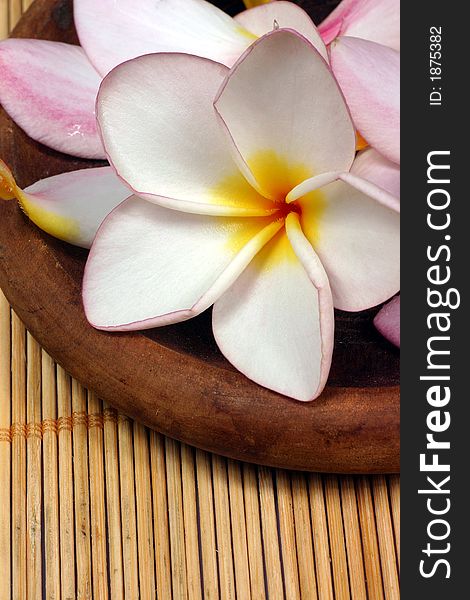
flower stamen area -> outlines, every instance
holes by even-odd
[[[286,219],[290,213],[295,213],[301,216],[302,212],[301,206],[295,202],[288,204],[285,200],[281,203],[279,203],[279,207],[275,215],[279,219]]]

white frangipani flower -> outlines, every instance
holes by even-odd
[[[97,114],[105,148],[117,173],[136,193],[117,207],[101,225],[92,247],[84,277],[83,296],[86,315],[93,326],[110,331],[142,329],[190,319],[213,304],[213,331],[221,351],[239,370],[258,383],[299,400],[313,400],[324,388],[331,362],[334,322],[333,307],[354,311],[369,308],[391,297],[399,288],[399,231],[398,202],[394,195],[359,175],[372,169],[378,157],[363,152],[358,170],[354,169],[355,133],[344,99],[326,62],[307,40],[291,30],[275,30],[250,46],[232,69],[203,58],[180,54],[158,54],[139,57],[115,68],[104,80],[98,97]]]

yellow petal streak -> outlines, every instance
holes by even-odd
[[[288,238],[284,226],[264,247],[258,254],[254,260],[253,266],[260,271],[271,270],[286,262],[293,264],[298,262],[297,257]]]
[[[319,191],[317,190],[310,193],[299,200],[301,208],[300,220],[300,224],[303,232],[314,248],[321,234],[321,219],[326,207],[326,203],[325,196]]]
[[[245,28],[241,26],[237,26],[236,30],[236,34],[237,33],[243,37],[248,41],[251,43],[258,39],[258,36],[254,34]]]
[[[247,163],[250,169],[263,192],[276,202],[285,202],[286,195],[297,185],[314,175],[314,173],[305,165],[298,163],[294,164],[288,161],[286,157],[281,156],[271,149],[258,151],[248,159]]]
[[[47,209],[41,206],[35,196],[26,194],[18,186],[10,170],[3,161],[0,160],[0,198],[4,200],[11,200],[16,198],[21,208],[34,223],[43,230],[57,238],[71,242],[79,237],[79,225],[77,221],[71,218],[63,216],[53,211]]]
[[[225,177],[215,186],[210,191],[211,200],[214,204],[249,210],[257,209],[260,215],[272,213],[275,208],[272,201],[265,198],[255,190],[237,170],[234,174]]]
[[[251,8],[264,4],[268,3],[272,0],[243,0],[245,5],[247,9]]]
[[[264,197],[256,191],[243,179],[237,174],[223,179],[212,190],[214,201],[227,205],[253,208],[258,207],[269,211],[272,215],[265,217],[224,218],[228,233],[227,248],[232,252],[238,252],[264,228],[270,223],[276,223],[281,229],[257,256],[255,264],[261,268],[270,268],[284,260],[292,261],[297,259],[285,233],[284,220],[291,211],[299,213],[301,226],[313,245],[320,236],[319,225],[321,217],[326,205],[325,197],[319,189],[311,192],[288,205],[284,199],[294,187],[313,176],[312,170],[305,165],[292,163],[272,150],[264,150],[256,153],[246,161],[260,187],[270,199]]]
[[[368,143],[358,130],[357,132],[356,130],[356,151],[359,151],[364,149],[368,147],[369,145]]]
[[[271,217],[258,218],[256,217],[240,218],[222,217],[227,233],[227,238],[226,247],[230,252],[237,253],[261,231],[273,222],[276,222],[276,218]]]

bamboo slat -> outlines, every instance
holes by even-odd
[[[3,571],[3,575],[0,579],[0,597],[5,598],[9,597],[11,586],[11,539],[10,535],[11,527],[11,317],[9,304],[0,289],[0,561]],[[1,18],[6,18],[4,11]]]
[[[346,477],[296,473],[244,464],[196,450],[150,431],[119,413],[80,386],[36,344],[0,293],[0,565],[0,599],[46,598],[50,600],[99,599],[220,600],[295,600],[399,600],[400,499],[399,477]],[[31,0],[0,0],[0,38],[5,37]]]

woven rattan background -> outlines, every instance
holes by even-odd
[[[0,294],[0,600],[109,598],[181,600],[187,598],[257,600],[267,599],[398,599],[399,543],[399,479],[395,476],[360,477],[326,476],[282,471],[248,465],[198,451],[152,432],[111,409],[73,380],[37,345]],[[0,38],[5,37],[30,3],[18,0],[0,0]]]

